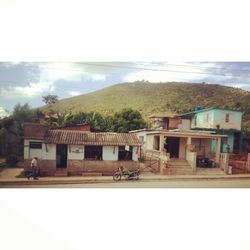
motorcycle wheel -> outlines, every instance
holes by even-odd
[[[121,179],[121,174],[119,173],[115,173],[113,176],[113,180],[116,181],[120,181]]]

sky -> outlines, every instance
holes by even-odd
[[[17,103],[27,103],[32,107],[38,107],[43,105],[42,96],[50,94],[57,95],[59,100],[95,91],[115,84],[145,80],[154,83],[175,81],[193,83],[198,83],[205,82],[209,84],[217,84],[250,90],[250,62],[172,62],[167,62],[4,62],[0,63],[0,115],[3,116],[11,112]]]

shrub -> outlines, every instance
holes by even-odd
[[[6,163],[10,166],[12,167],[16,165],[18,161],[18,159],[17,155],[11,154],[13,155],[8,155],[6,158]]]

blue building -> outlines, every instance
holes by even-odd
[[[236,110],[228,109],[217,108],[213,108],[203,109],[199,108],[192,112],[180,115],[181,118],[190,120],[190,128],[193,130],[212,131],[217,134],[223,135],[227,135],[227,138],[222,138],[221,145],[221,152],[242,152],[243,148],[243,135],[241,130],[242,118],[242,112]],[[216,152],[216,142],[212,140],[211,147],[211,152]]]

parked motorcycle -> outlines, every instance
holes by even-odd
[[[130,170],[126,168],[125,168],[122,166],[120,166],[117,171],[113,174],[113,180],[116,181],[120,181],[123,176],[126,180],[138,180],[139,178],[140,171],[139,169],[135,170]]]
[[[206,157],[197,157],[196,163],[197,167],[208,168],[214,167],[214,162],[210,159]]]

